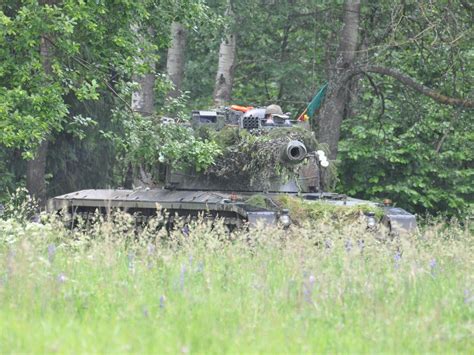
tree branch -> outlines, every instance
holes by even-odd
[[[380,91],[370,75],[367,73],[365,73],[365,75],[369,81],[369,82],[374,90],[375,94],[380,98],[381,109],[377,119],[380,123],[385,111],[385,99],[383,93]]]
[[[417,82],[412,78],[403,73],[398,70],[379,66],[364,66],[366,67],[357,68],[350,70],[348,74],[347,80],[355,75],[362,74],[369,72],[389,76],[397,80],[403,84],[422,94],[431,98],[435,101],[442,104],[470,108],[474,108],[474,100],[469,99],[455,98],[444,95],[424,85]],[[342,81],[346,83],[346,80]]]

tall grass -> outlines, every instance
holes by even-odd
[[[468,229],[459,225],[430,224],[414,235],[380,241],[365,231],[363,225],[340,226],[326,220],[285,231],[265,228],[229,235],[223,226],[211,226],[202,222],[191,225],[189,234],[178,230],[170,235],[151,227],[138,232],[130,227],[127,215],[118,215],[114,223],[98,222],[89,230],[70,231],[54,220],[41,224],[22,223],[14,220],[0,221],[0,353],[25,352],[199,352],[212,353],[235,352],[472,352],[474,324],[473,239]]]

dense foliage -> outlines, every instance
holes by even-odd
[[[47,179],[51,181],[49,187],[50,194],[87,186],[94,187],[115,185],[124,182],[122,164],[113,161],[123,156],[123,147],[128,140],[127,129],[132,123],[113,120],[113,116],[130,117],[130,95],[134,88],[131,84],[131,77],[149,71],[148,64],[143,58],[159,59],[158,49],[167,47],[169,40],[168,30],[170,22],[178,18],[190,26],[206,18],[206,6],[200,1],[166,1],[158,3],[151,1],[136,2],[124,0],[88,2],[66,1],[7,1],[2,3],[0,10],[0,125],[0,156],[19,155],[31,159],[39,142],[46,140],[50,141]],[[2,159],[4,163],[0,188],[0,197],[6,197],[5,189],[12,189],[24,181],[25,164],[15,160]],[[51,48],[45,59],[39,47],[46,41]],[[154,30],[153,39],[145,29],[151,25]],[[46,73],[44,66],[45,60],[51,68],[52,73]],[[103,138],[112,136],[121,138],[112,142]],[[166,87],[166,83],[158,81],[156,85]],[[175,108],[176,104],[171,102],[170,107]]]
[[[43,5],[35,1],[18,2],[8,1],[2,5],[0,21],[2,27],[0,43],[1,58],[0,73],[1,90],[0,109],[2,128],[0,139],[3,146],[19,148],[27,153],[49,134],[63,130],[66,125],[81,127],[90,122],[80,116],[71,115],[68,119],[68,107],[65,98],[69,95],[79,101],[96,100],[100,97],[100,90],[106,88],[113,69],[116,83],[131,73],[132,67],[136,64],[133,59],[138,53],[136,34],[129,30],[134,16],[145,16],[146,12],[142,5],[136,5],[126,1],[113,3],[65,1]],[[42,66],[43,59],[39,50],[41,42],[48,42],[54,53],[48,53],[52,73],[46,73]],[[118,12],[122,13],[119,17],[112,15]]]
[[[127,139],[124,146],[125,154],[130,164],[146,166],[150,170],[154,170],[158,164],[168,164],[180,169],[192,168],[200,172],[210,166],[214,159],[220,152],[217,143],[211,140],[202,139],[196,135],[190,126],[177,122],[161,123],[159,118],[155,117],[146,117],[136,116],[132,119],[128,120],[126,124],[127,130]]]
[[[187,140],[188,132],[183,128],[159,130],[153,118],[136,118],[130,111],[131,93],[137,88],[132,82],[133,77],[150,71],[150,62],[156,62],[155,102],[157,115],[182,116],[192,110],[211,106],[220,41],[226,33],[234,32],[237,39],[237,59],[234,71],[233,103],[259,105],[276,103],[294,115],[301,112],[317,90],[327,82],[337,65],[335,59],[342,22],[343,7],[341,3],[309,0],[266,1],[232,0],[233,18],[223,16],[228,0],[187,1],[17,1],[5,0],[0,6],[0,199],[25,181],[25,158],[31,158],[38,144],[46,139],[49,143],[46,178],[50,195],[88,187],[124,186],[131,165],[153,166],[162,161],[192,163],[203,169],[215,160],[216,147],[201,139]],[[351,93],[343,124],[338,158],[339,180],[338,191],[368,199],[391,198],[399,205],[416,211],[464,216],[472,212],[473,174],[472,112],[464,107],[444,106],[413,91],[392,78],[366,74],[353,79],[348,88]],[[399,70],[417,81],[447,96],[466,98],[472,96],[473,63],[472,36],[473,7],[463,0],[449,1],[394,2],[386,1],[362,3],[356,65],[374,64]],[[167,96],[170,86],[166,78],[165,60],[171,21],[180,21],[187,29],[186,62],[182,96],[171,100]],[[51,74],[46,75],[40,49],[43,40],[51,46]],[[315,130],[319,119],[317,113],[312,123]]]
[[[366,77],[359,83],[360,87],[354,100],[354,114],[346,120],[343,127],[344,137],[340,156],[341,162],[341,188],[349,193],[367,197],[390,197],[400,205],[421,211],[441,212],[457,215],[473,214],[474,145],[472,128],[474,124],[472,112],[462,107],[443,106],[423,96],[415,94],[393,79]],[[391,18],[384,16],[384,11],[390,12],[384,4],[367,9],[369,21],[364,23],[368,46],[380,46],[367,49],[367,55],[375,56],[374,62],[399,69],[427,85],[445,94],[462,97],[471,97],[474,69],[472,42],[472,10],[461,5],[451,6],[444,1],[431,4],[423,3],[394,7]],[[395,18],[399,21],[395,29],[393,22]]]

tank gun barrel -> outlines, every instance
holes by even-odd
[[[296,140],[292,140],[284,147],[282,153],[281,158],[285,163],[294,164],[300,163],[305,158],[307,154],[307,150],[305,146],[302,142]]]

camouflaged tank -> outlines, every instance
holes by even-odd
[[[167,227],[172,226],[176,218],[195,218],[200,215],[210,218],[221,217],[229,227],[254,226],[259,223],[289,227],[293,221],[288,209],[278,201],[283,196],[293,196],[309,203],[321,203],[349,208],[363,205],[367,228],[374,229],[381,225],[387,226],[392,232],[411,231],[416,228],[416,217],[402,209],[352,198],[342,194],[328,192],[325,182],[332,163],[326,158],[327,152],[317,147],[311,139],[314,135],[303,122],[292,120],[277,107],[272,105],[266,108],[236,109],[231,108],[209,111],[192,111],[191,122],[194,132],[209,130],[216,132],[230,131],[239,136],[240,141],[229,144],[224,153],[207,171],[198,173],[193,169],[177,170],[167,166],[164,184],[161,188],[111,189],[85,190],[73,192],[52,198],[48,201],[47,210],[51,212],[66,212],[74,222],[76,215],[86,219],[98,212],[105,214],[117,209],[133,214],[140,224],[159,214],[166,217]]]

